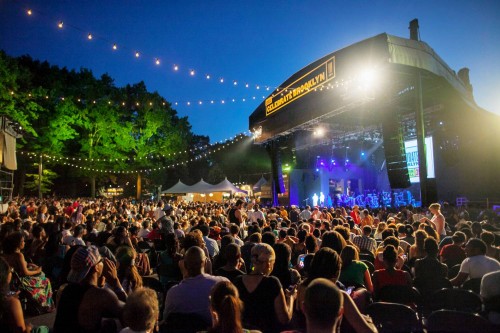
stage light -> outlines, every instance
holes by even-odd
[[[361,152],[361,156],[365,156],[365,153],[363,152]]]
[[[319,137],[323,137],[325,133],[325,130],[323,128],[319,127],[318,128],[314,130],[313,134],[315,135],[313,136]]]
[[[376,71],[373,69],[366,69],[360,72],[359,79],[360,83],[366,88],[370,88],[372,87],[376,77]]]

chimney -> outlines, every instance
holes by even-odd
[[[419,35],[419,30],[418,19],[413,19],[410,23],[409,30],[410,28],[410,39],[413,40],[418,41],[420,40]]]

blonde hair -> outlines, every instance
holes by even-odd
[[[268,259],[275,259],[275,252],[273,248],[269,245],[265,243],[260,243],[255,245],[254,245],[251,250],[252,263],[255,264],[259,259],[262,255],[268,255],[271,257]]]
[[[439,210],[441,209],[441,205],[438,203],[432,203],[429,207],[429,209],[435,209]]]
[[[134,331],[148,331],[153,329],[159,316],[159,310],[157,294],[154,290],[147,288],[139,288],[132,292],[128,297],[123,310],[123,317],[124,323]]]

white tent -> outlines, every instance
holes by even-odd
[[[207,183],[202,179],[199,182],[191,186],[190,189],[189,193],[207,193],[214,192],[212,189],[214,185]]]
[[[262,175],[261,177],[256,184],[254,184],[252,188],[254,192],[261,192],[261,187],[268,182]]]
[[[161,192],[163,194],[173,194],[188,193],[192,192],[190,188],[192,187],[183,183],[179,180],[175,185],[170,188],[166,190]]]
[[[243,190],[240,189],[234,185],[226,178],[223,181],[215,185],[213,185],[213,189],[212,192],[224,192],[239,193],[243,193],[247,194],[247,192]]]

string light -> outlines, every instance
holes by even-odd
[[[93,36],[91,33],[88,33],[87,38],[88,40],[99,39],[103,41],[108,42],[107,38]],[[72,25],[68,25],[68,29],[69,28],[79,31],[80,31],[84,30],[80,27]],[[26,10],[27,15],[31,16],[34,12],[31,8]],[[58,21],[58,26],[61,30],[62,29],[64,25],[63,21]],[[174,63],[173,69],[174,67],[174,71],[178,71],[179,70],[179,66],[175,64]],[[113,43],[112,50],[117,50],[117,45]],[[138,53],[140,52],[135,52],[135,57],[138,58],[141,54]],[[48,16],[46,14],[41,12],[36,12],[41,15],[40,16],[44,15]],[[224,83],[224,79],[220,79],[220,83]],[[237,80],[234,80],[234,85],[237,85]],[[249,87],[248,83],[244,86],[249,89]],[[211,77],[207,76],[207,79]]]
[[[156,65],[160,65],[160,61],[157,57],[155,60]]]
[[[207,74],[206,77],[206,79],[210,79],[211,78],[209,74]]]
[[[234,138],[226,139],[221,147],[219,142],[212,145],[206,145],[202,147],[197,147],[188,151],[196,153],[196,150],[199,150],[207,148],[214,148],[213,150],[204,151],[197,153],[198,155],[188,160],[154,168],[135,170],[112,170],[98,169],[86,166],[78,165],[71,163],[71,161],[78,162],[86,161],[87,162],[92,162],[96,161],[101,162],[114,162],[132,160],[130,159],[93,159],[77,157],[61,157],[44,154],[36,154],[38,153],[20,151],[19,154],[28,156],[30,159],[42,157],[46,158],[55,162],[64,162],[61,164],[89,171],[94,171],[104,173],[115,173],[133,174],[163,170],[177,166],[187,164],[190,162],[200,160],[205,157],[207,157],[215,152],[228,147],[232,144],[238,142],[252,133],[244,132]],[[145,156],[144,159],[150,159],[162,157],[166,157],[166,155],[162,154],[160,155]],[[186,149],[185,151],[168,154],[170,156],[188,152]],[[136,161],[141,160],[144,158],[141,157],[133,159]],[[220,145],[216,150],[215,147],[216,145]]]
[[[193,69],[190,70],[190,75],[193,76],[195,75],[195,70]]]

